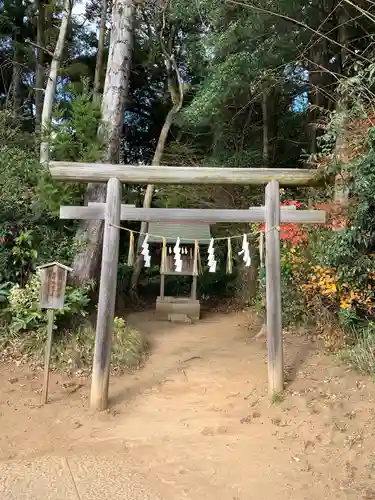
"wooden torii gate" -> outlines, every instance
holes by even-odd
[[[302,186],[315,185],[321,182],[316,170],[294,169],[259,169],[191,167],[145,166],[112,165],[68,162],[50,162],[49,169],[53,179],[68,182],[107,182],[106,203],[90,203],[86,206],[61,206],[59,218],[68,219],[105,220],[97,321],[90,404],[91,408],[99,411],[108,408],[108,399],[111,345],[116,293],[120,231],[119,227],[122,220],[132,221],[187,222],[205,221],[210,223],[221,222],[265,222],[266,260],[266,318],[268,349],[268,382],[270,395],[284,390],[284,373],[281,310],[280,241],[279,227],[281,223],[324,223],[326,219],[326,212],[318,210],[291,210],[280,208],[279,185]],[[122,183],[133,184],[209,184],[265,185],[265,207],[252,207],[246,210],[136,208],[121,204]]]

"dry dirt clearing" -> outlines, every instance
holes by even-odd
[[[9,467],[20,461],[30,463],[48,456],[75,457],[89,454],[96,457],[99,464],[117,457],[141,478],[156,498],[168,500],[189,499],[239,500],[304,499],[375,499],[375,387],[372,381],[358,375],[317,350],[315,345],[302,336],[286,335],[285,354],[288,371],[288,385],[284,400],[271,405],[267,392],[266,346],[264,340],[250,341],[260,327],[254,323],[250,330],[248,313],[240,313],[211,316],[194,325],[173,325],[156,321],[150,312],[130,315],[129,322],[146,331],[153,345],[152,353],[143,369],[134,374],[110,379],[111,409],[99,415],[92,415],[88,409],[89,381],[74,379],[75,385],[69,385],[69,380],[53,374],[50,389],[50,405],[39,407],[42,376],[22,366],[0,366],[0,466]],[[121,475],[126,473],[119,467],[113,474]],[[4,484],[1,498],[8,498]]]

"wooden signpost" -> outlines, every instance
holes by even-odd
[[[84,207],[60,207],[60,218],[65,219],[105,220],[105,225],[94,360],[90,404],[92,409],[103,410],[107,408],[111,341],[115,300],[120,221],[196,222],[203,221],[211,223],[220,222],[265,222],[266,232],[267,323],[269,368],[268,372],[269,390],[272,394],[283,390],[283,350],[281,316],[280,251],[280,240],[279,225],[286,222],[303,224],[324,223],[326,219],[326,212],[317,210],[290,210],[288,206],[280,208],[279,185],[305,186],[322,183],[316,170],[298,169],[261,169],[243,168],[239,169],[194,167],[138,166],[89,164],[63,162],[50,162],[50,172],[53,179],[69,182],[108,182],[106,203],[92,203]],[[121,183],[136,184],[213,184],[266,185],[265,207],[252,207],[247,210],[220,210],[136,208],[120,204]]]
[[[47,310],[47,340],[45,350],[44,375],[42,398],[42,404],[46,404],[48,396],[49,374],[49,369],[51,353],[54,321],[54,311],[57,309],[62,309],[64,306],[65,291],[67,275],[68,271],[73,271],[69,267],[57,262],[52,262],[38,267],[41,276],[40,307]]]

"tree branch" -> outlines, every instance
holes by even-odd
[[[345,47],[340,43],[334,39],[329,37],[325,34],[311,27],[303,22],[281,13],[266,9],[255,5],[251,3],[247,3],[242,1],[236,0],[225,0],[226,3],[229,4],[241,6],[249,8],[259,12],[278,17],[298,26],[302,27],[314,33],[320,37],[328,41],[333,44],[338,46],[346,50],[357,58],[361,59],[371,64],[373,64],[371,60]]]
[[[172,53],[168,53],[164,42],[163,35],[166,24],[166,11],[171,0],[166,0],[162,12],[162,28],[160,34],[160,38],[161,48],[165,58],[165,63],[167,71],[167,83],[172,103],[172,106],[167,115],[160,133],[152,161],[152,165],[160,165],[169,133],[175,117],[182,108],[184,96],[184,84],[178,66]],[[138,282],[142,267],[142,257],[140,250],[144,237],[140,236],[138,240],[137,247],[138,256],[133,269],[130,286],[130,293],[134,300],[137,296],[137,290]],[[143,208],[150,208],[154,191],[154,185],[148,184],[144,197]],[[144,235],[148,229],[148,223],[143,220],[140,231]],[[173,47],[174,31],[171,30],[169,41],[169,46]],[[174,71],[177,81],[178,89],[175,88],[175,84],[172,76]]]
[[[54,57],[54,53],[50,51],[45,47],[41,46],[40,45],[36,43],[31,41],[30,39],[26,39],[25,42],[26,43],[40,50],[42,50],[52,57]]]

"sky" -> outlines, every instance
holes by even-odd
[[[74,4],[72,12],[73,16],[78,17],[81,22],[85,21],[85,18],[86,0],[79,0],[74,3]],[[91,30],[96,32],[97,28],[94,23],[90,23],[86,21],[86,25],[88,29],[92,29]]]
[[[83,15],[85,12],[85,4],[86,4],[85,0],[81,0],[77,2],[76,2],[73,7],[73,14],[76,15]]]

